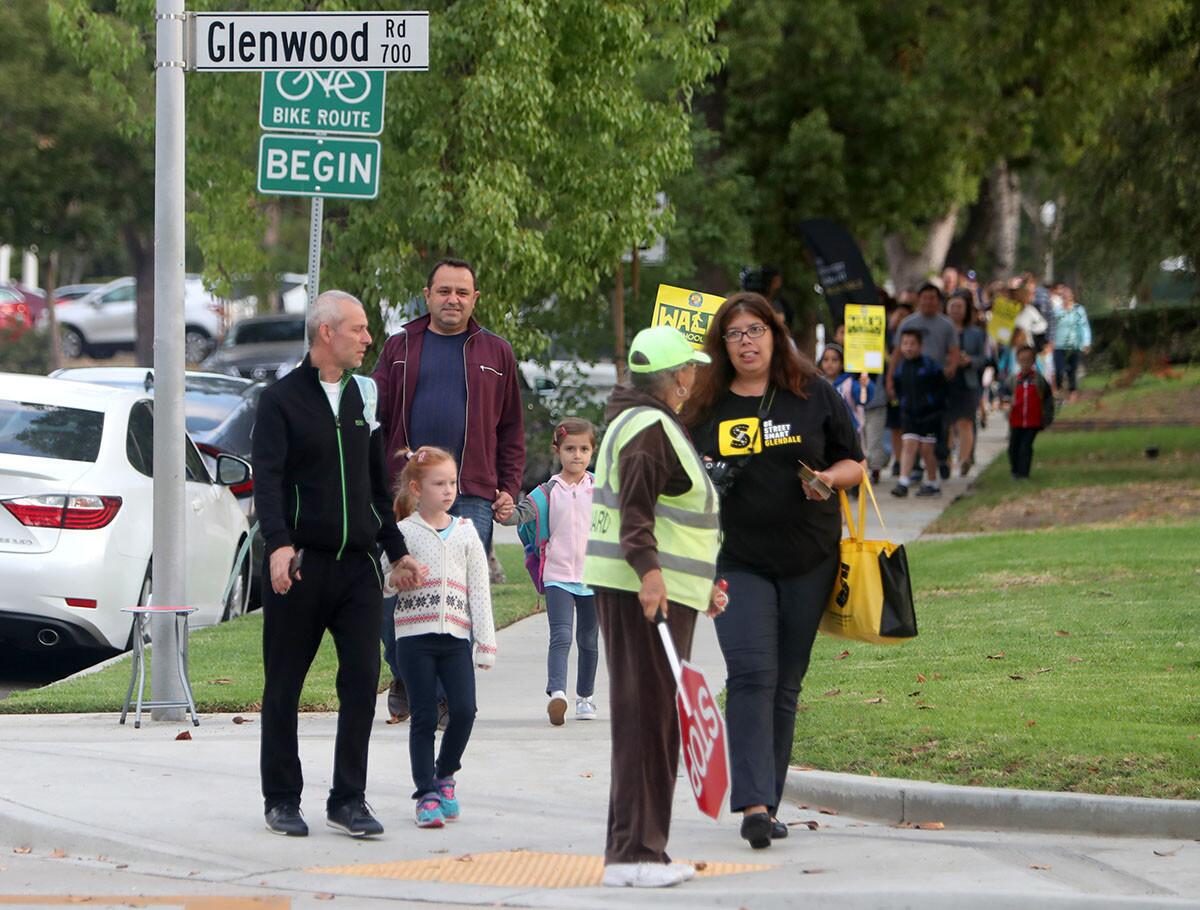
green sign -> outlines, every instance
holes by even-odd
[[[344,70],[321,71],[320,70],[263,72],[260,99],[260,125],[264,130],[290,132],[352,134],[373,136],[381,134],[384,118],[385,73],[380,71]]]
[[[260,140],[258,175],[258,191],[265,194],[364,199],[374,199],[378,193],[381,148],[379,140],[336,137],[301,136],[264,134]]]

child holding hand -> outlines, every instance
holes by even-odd
[[[566,686],[573,622],[577,618],[576,640],[579,650],[576,687],[575,720],[595,719],[594,685],[598,661],[598,626],[593,592],[580,582],[591,519],[593,487],[593,476],[587,469],[597,441],[592,423],[578,418],[566,418],[554,428],[552,448],[562,470],[532,491],[503,524],[516,524],[527,554],[526,563],[538,591],[545,594],[549,629],[547,712],[551,725],[563,725],[568,705]]]
[[[398,481],[394,510],[408,549],[430,572],[422,584],[413,590],[399,592],[395,613],[396,648],[412,710],[409,747],[418,828],[439,828],[460,815],[455,779],[473,727],[476,711],[474,666],[487,671],[495,663],[496,647],[487,558],[472,521],[451,516],[448,511],[457,497],[457,467],[453,456],[441,449],[425,445],[412,454]],[[450,715],[435,762],[434,740],[438,719],[438,682],[444,688]]]

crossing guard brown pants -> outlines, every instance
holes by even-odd
[[[666,850],[680,748],[680,735],[675,703],[676,684],[655,624],[646,620],[635,593],[596,587],[596,605],[608,669],[612,748],[610,798],[605,863],[670,862]],[[668,626],[681,659],[689,658],[697,611],[671,602],[668,613]]]

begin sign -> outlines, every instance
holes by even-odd
[[[372,199],[378,195],[380,163],[380,143],[376,140],[333,137],[266,135],[261,136],[258,172],[258,191],[265,194],[333,197],[337,198]]]

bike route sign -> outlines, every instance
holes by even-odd
[[[258,192],[272,195],[315,196],[354,199],[374,199],[378,195],[381,148],[379,140],[354,138],[263,134],[260,140],[258,171]]]
[[[385,73],[381,71],[333,70],[263,72],[260,100],[260,126],[265,130],[280,132],[324,133],[375,136],[381,133],[384,120]]]

